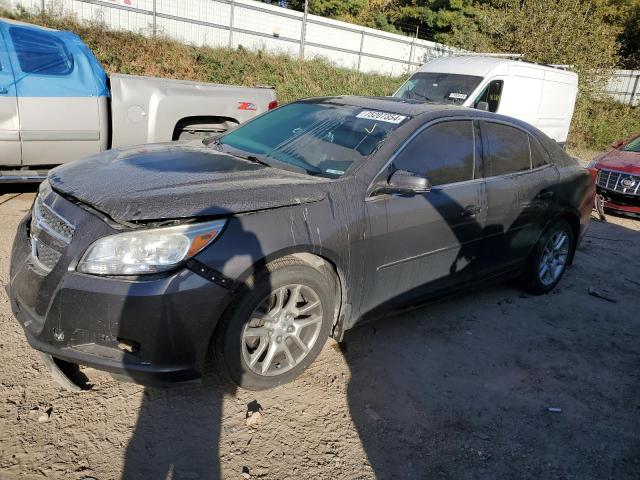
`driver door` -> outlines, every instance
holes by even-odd
[[[429,192],[412,195],[387,194],[370,197],[366,203],[370,234],[369,277],[371,283],[363,300],[362,313],[404,305],[413,301],[448,290],[473,279],[477,255],[482,239],[486,213],[484,197],[484,182],[478,170],[481,159],[479,138],[473,120],[448,120],[428,127],[416,135],[393,159],[393,169],[406,170],[429,178],[433,186]]]

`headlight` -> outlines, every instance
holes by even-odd
[[[588,169],[596,168],[595,167],[597,163],[597,160],[594,159],[589,162],[588,163],[586,167]]]
[[[214,240],[220,234],[227,220],[218,220],[210,222],[144,230],[138,230],[109,236],[99,239],[90,246],[77,266],[77,271],[97,275],[134,275],[156,273],[172,269],[183,261],[195,255]]]

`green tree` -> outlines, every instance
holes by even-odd
[[[608,22],[609,7],[606,2],[599,0],[491,0],[477,9],[478,28],[481,35],[485,36],[491,48],[495,51],[521,53],[529,60],[550,64],[566,64],[579,73],[582,79],[581,88],[585,92],[598,88],[608,70],[614,67],[618,60],[619,44],[617,39],[621,29],[618,25]]]
[[[620,37],[621,48],[620,52],[621,58],[621,66],[631,69],[640,69],[640,0],[636,0],[634,4],[628,10],[628,14],[624,22],[624,27]]]

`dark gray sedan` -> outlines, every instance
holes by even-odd
[[[29,343],[40,352],[59,379],[82,363],[140,383],[156,385],[199,380],[209,351],[215,352],[219,366],[241,387],[260,390],[293,380],[316,358],[329,334],[338,340],[358,322],[490,279],[518,276],[524,288],[539,295],[554,289],[570,262],[590,216],[595,188],[590,175],[551,140],[535,128],[514,119],[475,110],[386,98],[339,97],[304,100],[283,106],[206,143],[151,145],[109,152],[57,168],[42,185],[31,212],[20,224],[13,247],[9,290],[13,312],[23,326]]]

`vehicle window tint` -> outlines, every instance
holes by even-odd
[[[529,136],[531,158],[532,168],[537,168],[549,164],[548,154],[547,153],[539,142],[533,137]]]
[[[489,106],[489,112],[497,112],[500,102],[503,85],[504,82],[501,80],[496,80],[488,84],[482,92],[476,99],[474,103],[474,107],[478,107],[477,106],[479,102],[487,102]]]
[[[501,124],[488,122],[484,122],[485,137],[488,142],[489,163],[489,167],[487,176],[495,176],[518,172],[530,170],[530,157],[528,135],[524,132],[516,128]]]
[[[10,29],[10,33],[21,70],[25,73],[31,73],[45,75],[65,75],[71,73],[73,69],[73,60],[66,49],[64,43],[49,33],[27,28],[14,27]]]
[[[474,179],[474,154],[475,150],[473,125],[470,121],[450,121],[437,124],[424,130],[405,147],[393,163],[396,168],[410,171],[428,177],[434,186]]]

